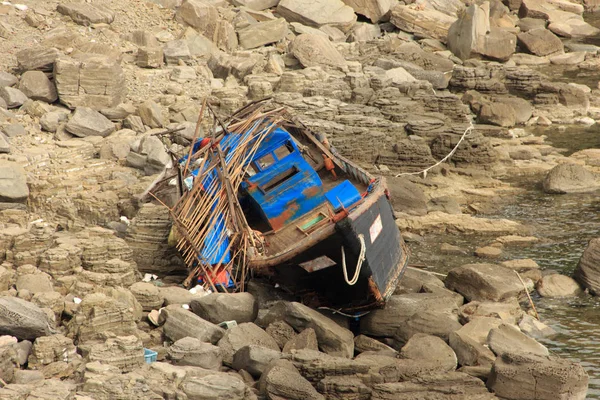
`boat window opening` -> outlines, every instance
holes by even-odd
[[[288,155],[292,153],[294,149],[293,149],[292,145],[288,142],[285,143],[285,144],[277,148],[274,152],[276,156],[279,161],[286,157]]]
[[[312,215],[307,221],[302,224],[297,226],[302,232],[307,233],[308,233],[318,227],[319,223],[326,219],[327,217],[324,213],[320,212],[317,213]]]
[[[256,161],[256,162],[261,170],[264,170],[275,163],[275,159],[273,155],[270,153],[268,153]]]
[[[247,170],[246,168],[246,174],[248,177],[252,177],[253,176],[259,172],[258,167],[254,164],[256,163],[251,163],[248,166]]]
[[[268,192],[276,188],[291,178],[299,172],[298,167],[294,166],[279,174],[269,181],[260,187],[263,192]]]

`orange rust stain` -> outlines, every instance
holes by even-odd
[[[313,197],[319,194],[320,191],[320,187],[316,186],[311,186],[313,187],[309,187],[303,190],[302,194],[307,198]]]
[[[282,212],[279,216],[269,219],[269,223],[270,223],[273,230],[278,230],[285,226],[286,222],[291,219],[299,208],[298,204],[294,202],[290,204],[286,210]]]

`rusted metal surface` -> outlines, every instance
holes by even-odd
[[[327,256],[321,256],[312,260],[299,264],[303,269],[309,273],[315,272],[336,265],[336,263]]]

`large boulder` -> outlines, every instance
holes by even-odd
[[[79,106],[91,107],[98,110],[116,106],[125,100],[126,91],[125,76],[118,60],[104,56],[84,54],[84,60],[66,57],[60,57],[56,60],[54,68],[54,80],[60,102],[73,109]]]
[[[129,289],[135,297],[142,307],[143,311],[150,311],[161,308],[164,302],[164,298],[162,296],[159,288],[155,285],[149,282],[135,282]]]
[[[190,305],[193,312],[202,318],[213,323],[218,324],[225,321],[235,320],[238,324],[248,322],[254,322],[258,313],[258,306],[253,296],[249,293],[213,293],[205,296],[196,298],[191,300]]]
[[[0,160],[0,202],[22,202],[26,201],[29,195],[29,191],[27,183],[27,177],[23,168],[17,163],[10,161]]]
[[[436,336],[447,342],[449,337],[450,333],[460,329],[462,325],[457,320],[455,315],[451,316],[447,314],[437,312],[434,310],[416,313],[407,320],[401,323],[394,336],[394,340],[399,344],[405,343],[416,334],[427,334]]]
[[[297,335],[290,339],[284,346],[282,350],[285,353],[292,353],[293,351],[305,349],[318,351],[318,340],[314,329],[310,328],[306,328],[301,332]]]
[[[164,314],[165,322],[163,326],[163,331],[166,337],[173,341],[177,341],[186,337],[192,337],[204,342],[215,344],[223,337],[225,331],[217,326],[199,317],[193,313],[177,305],[172,305],[164,308],[160,314]]]
[[[376,23],[389,18],[390,10],[394,3],[389,0],[344,0],[344,3],[352,8],[356,13],[364,16],[371,20],[372,23]]]
[[[21,340],[33,340],[41,336],[46,336],[50,334],[52,329],[49,323],[47,314],[36,305],[27,301],[13,297],[0,297],[0,335],[6,335],[13,336]]]
[[[595,238],[590,240],[579,261],[574,273],[574,278],[581,284],[589,290],[593,295],[600,295],[600,238]]]
[[[588,387],[588,375],[580,364],[552,356],[542,356],[531,354],[522,354],[506,353],[495,360],[491,373],[487,381],[487,386],[498,396],[505,399],[558,400],[582,400],[586,398]]]
[[[484,103],[479,110],[478,119],[478,123],[485,124],[495,125],[503,127],[511,127],[515,125],[517,117],[515,109],[511,106],[509,104],[497,102],[492,102],[488,103]]]
[[[340,0],[281,0],[277,7],[277,13],[289,22],[298,22],[302,24],[319,28],[326,25],[338,28],[347,33],[352,27],[357,19],[353,9]]]
[[[234,354],[233,359],[232,367],[238,371],[242,369],[248,372],[255,377],[260,377],[272,361],[282,358],[282,354],[280,351],[255,345],[249,345],[241,348]]]
[[[259,383],[260,393],[267,398],[272,399],[307,400],[324,400],[325,398],[320,394],[316,390],[298,371],[290,361],[286,360],[276,360],[271,363],[262,375]]]
[[[173,364],[184,366],[196,366],[206,369],[219,370],[222,365],[222,350],[217,346],[203,342],[196,338],[186,337],[178,340],[169,347],[168,354]]]
[[[600,188],[600,180],[596,174],[590,171],[583,166],[576,164],[564,163],[556,166],[549,171],[543,182],[543,187],[545,192],[554,194],[575,193],[580,193],[594,191]]]
[[[571,297],[576,296],[582,293],[582,290],[578,283],[572,278],[561,274],[552,274],[543,276],[537,283],[536,288],[537,292],[543,297]]]
[[[298,59],[302,65],[306,67],[323,66],[341,67],[347,63],[344,58],[331,42],[323,36],[307,33],[297,36],[291,43],[291,54]]]
[[[29,98],[35,100],[39,100],[51,103],[55,102],[58,98],[55,85],[47,78],[45,73],[41,71],[26,71],[21,77],[19,84],[19,89]]]
[[[227,330],[219,342],[218,345],[223,352],[223,364],[230,366],[233,364],[234,354],[243,347],[253,345],[273,350],[279,352],[279,347],[273,338],[262,329],[253,323],[243,323]]]
[[[105,137],[112,133],[116,128],[115,124],[105,117],[105,116],[89,107],[78,107],[69,121],[66,125],[65,129],[70,133],[78,137],[97,136]]]
[[[464,60],[472,57],[472,55],[477,54],[498,60],[505,61],[515,52],[517,39],[514,34],[495,27],[490,27],[490,2],[485,2],[480,5],[476,4],[470,5],[461,15],[458,20],[451,25],[448,32],[448,48],[458,57]]]
[[[457,357],[451,347],[445,342],[438,337],[420,333],[414,335],[402,348],[400,352],[400,357],[406,359],[415,360],[421,362],[434,364],[439,367],[439,371],[454,371],[457,366]]]
[[[564,52],[564,47],[562,41],[550,31],[544,28],[540,28],[538,29],[534,29],[518,34],[518,38],[519,44],[529,51],[531,53],[537,56],[546,56],[560,54]]]
[[[455,22],[457,18],[431,8],[427,8],[423,9],[416,4],[406,5],[399,3],[392,8],[390,22],[402,31],[413,33],[432,38],[445,42],[448,36],[448,31],[451,25]]]
[[[507,353],[525,354],[526,353],[544,356],[550,355],[548,349],[543,345],[539,343],[534,339],[521,332],[520,329],[512,325],[503,324],[495,328],[491,329],[488,336],[487,341],[489,348],[497,355],[501,355]]]
[[[302,331],[308,328],[313,328],[316,334],[319,346],[324,352],[332,355],[351,358],[354,354],[354,336],[349,330],[342,327],[332,320],[318,312],[300,303],[282,301],[277,303],[270,309],[268,314],[262,319],[262,323],[267,325],[276,321],[284,321],[298,331]]]
[[[448,274],[445,280],[445,284],[448,289],[453,290],[461,294],[469,301],[475,300],[480,301],[490,300],[495,301],[500,301],[508,299],[512,297],[517,297],[524,289],[523,285],[513,270],[494,264],[468,264],[452,269]]]
[[[431,293],[409,293],[400,295],[392,295],[388,300],[383,308],[373,310],[367,315],[361,318],[360,323],[361,333],[374,336],[385,337],[393,337],[404,322],[417,313],[422,313],[426,311],[433,311],[451,316],[455,313],[458,307],[453,297]]]
[[[449,344],[456,354],[459,366],[491,366],[496,357],[494,353],[487,347],[478,341],[476,337],[473,337],[467,325],[459,330],[451,333],[449,339]]]

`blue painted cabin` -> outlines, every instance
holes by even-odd
[[[251,176],[242,183],[242,191],[248,198],[247,200],[252,210],[260,215],[262,220],[267,223],[271,229],[276,231],[314,210],[328,200],[332,208],[337,211],[343,207],[348,207],[361,199],[361,194],[347,179],[325,193],[322,181],[317,172],[304,158],[290,134],[282,128],[277,128],[262,142],[249,167]]]

